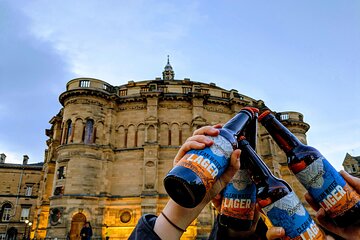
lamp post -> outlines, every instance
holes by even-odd
[[[27,218],[25,221],[25,225],[23,237],[23,240],[26,240],[27,236],[27,226],[29,222],[29,221]]]
[[[30,239],[31,230],[32,222],[30,222],[28,223],[29,227],[28,233],[27,240],[31,240]]]
[[[30,237],[32,222],[30,222],[27,218],[25,221],[25,227],[24,231],[23,240],[28,240]],[[27,232],[27,228],[29,228],[28,230]]]

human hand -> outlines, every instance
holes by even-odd
[[[273,240],[278,239],[284,237],[285,237],[285,230],[281,227],[277,227],[273,226],[269,228],[266,234],[267,239],[269,240]],[[328,235],[327,234],[325,240],[335,240],[334,238]]]
[[[219,134],[221,126],[222,125],[218,124],[213,126],[206,126],[198,129],[194,131],[193,136],[189,137],[181,147],[178,152],[174,160],[174,165],[189,151],[193,149],[203,149],[206,147],[210,147],[214,142],[206,136],[211,136],[215,137]],[[230,181],[235,174],[240,168],[240,163],[239,159],[241,150],[237,149],[233,151],[231,156],[229,165],[223,174],[216,181],[213,186],[204,198],[203,202],[207,203],[217,195]]]
[[[240,167],[240,163],[239,158],[240,154],[240,150],[236,149],[231,155],[229,166],[227,168],[220,178],[218,179],[199,205],[194,208],[184,208],[171,199],[167,203],[163,210],[163,212],[174,224],[183,229],[186,229],[196,218],[213,197],[221,191],[232,178],[236,172]],[[219,133],[219,129],[222,125],[215,125],[214,127],[206,126],[194,131],[193,136],[189,137],[180,148],[174,159],[174,165],[191,149],[202,149],[212,145],[213,141],[206,136],[217,136]],[[161,239],[177,239],[183,234],[168,223],[161,213],[155,223],[154,230]]]
[[[267,239],[272,240],[274,240],[280,238],[285,237],[285,232],[284,228],[280,227],[276,227],[274,226],[269,228],[266,234]]]
[[[310,195],[311,194],[307,193],[305,195],[306,202],[307,201],[316,212],[317,210],[316,217],[321,225],[328,230],[333,233],[337,235],[346,239],[360,239],[360,224],[357,224],[346,227],[339,227],[333,223],[333,222],[326,214],[324,209],[320,207]],[[340,172],[341,175],[345,180],[356,192],[360,194],[360,179],[352,176],[346,172],[342,170]]]

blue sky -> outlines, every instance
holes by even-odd
[[[46,144],[45,129],[50,128],[49,120],[62,108],[57,98],[63,92],[68,81],[77,77],[95,77],[114,85],[126,84],[129,80],[138,81],[160,77],[168,54],[177,79],[189,78],[194,81],[213,82],[226,89],[237,89],[242,94],[265,101],[269,107],[276,111],[297,111],[304,114],[304,120],[312,126],[307,134],[308,144],[318,148],[338,170],[342,169],[341,165],[346,153],[360,156],[360,114],[358,107],[360,100],[360,2],[355,0],[343,1],[326,0],[312,1],[189,1],[175,1],[151,0],[147,1],[95,0],[56,0],[50,1],[0,0],[0,153],[4,152],[7,156],[7,162],[21,162],[23,154],[28,154],[32,163],[42,161]]]

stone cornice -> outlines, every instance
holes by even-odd
[[[290,126],[294,127],[298,127],[304,130],[305,131],[301,133],[305,133],[310,129],[310,125],[304,122],[292,120],[284,120],[280,122],[286,127]]]
[[[80,89],[75,89],[67,91],[63,93],[59,96],[59,100],[62,105],[65,106],[66,102],[67,99],[73,96],[77,97],[82,96],[93,96],[100,97],[109,101],[112,94],[111,94],[108,92],[107,91],[94,88],[78,88]]]

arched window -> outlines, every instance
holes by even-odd
[[[0,216],[1,214],[0,219],[2,222],[6,222],[10,221],[11,212],[11,208],[12,208],[10,203],[5,203],[2,207],[1,209]]]
[[[70,140],[72,133],[72,124],[71,120],[68,120],[66,124],[65,135],[65,141],[64,143],[66,144],[70,142]]]
[[[94,126],[94,121],[90,119],[89,118],[86,122],[86,123],[84,131],[84,142],[85,144],[89,144],[94,142],[93,134]]]

